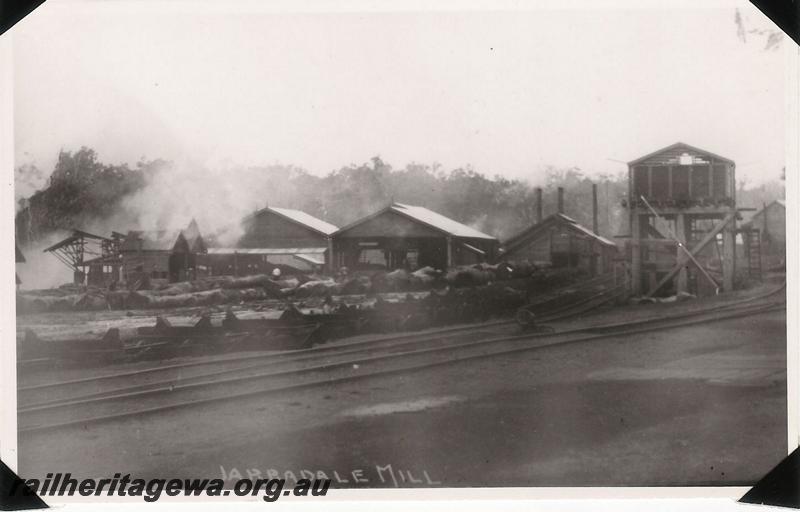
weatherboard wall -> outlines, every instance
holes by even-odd
[[[244,232],[237,245],[243,248],[280,248],[303,247],[327,247],[327,236],[277,214],[269,210],[265,209],[244,220],[242,224]]]

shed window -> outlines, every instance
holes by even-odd
[[[387,267],[388,263],[386,257],[385,251],[382,249],[362,249],[359,254],[359,263],[365,265],[374,266],[372,265],[378,266]]]

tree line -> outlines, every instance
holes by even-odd
[[[536,187],[543,188],[543,211],[545,216],[556,211],[556,194],[559,187],[565,190],[564,212],[588,227],[592,227],[592,183],[598,186],[598,226],[600,234],[609,237],[626,233],[628,220],[621,201],[627,193],[627,173],[588,176],[578,168],[548,168],[534,181],[486,175],[469,166],[446,171],[438,164],[410,163],[398,169],[376,156],[367,162],[349,165],[319,177],[297,166],[278,164],[263,166],[232,166],[221,176],[196,167],[184,176],[186,180],[210,180],[201,190],[209,190],[209,196],[195,195],[194,200],[203,211],[209,209],[222,189],[217,181],[224,180],[231,195],[227,200],[249,210],[268,205],[299,209],[339,226],[344,226],[387,205],[392,201],[423,206],[503,240],[534,224],[537,220]],[[164,225],[169,225],[177,210],[169,205],[154,205],[148,187],[159,182],[159,176],[177,171],[175,163],[160,159],[139,161],[134,166],[104,164],[92,148],[83,147],[75,151],[61,151],[54,168],[45,181],[44,172],[32,165],[18,166],[15,175],[18,190],[39,185],[38,190],[19,198],[16,220],[17,241],[22,245],[35,242],[53,231],[96,228],[115,216],[119,227],[120,211],[131,210],[132,197],[144,194],[144,201],[138,201],[139,208],[158,208]],[[752,188],[741,182],[737,192],[739,205],[758,207],[783,195],[783,183],[775,182]],[[132,212],[124,218],[128,229],[137,229],[138,212]],[[173,196],[161,202],[177,201],[183,198],[178,190]],[[216,217],[226,217],[225,212],[216,212]],[[220,226],[202,226],[204,230]]]

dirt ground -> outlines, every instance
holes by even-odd
[[[284,302],[276,300],[264,300],[254,302],[228,305],[200,306],[164,309],[146,309],[50,312],[16,315],[16,335],[21,338],[27,329],[31,329],[45,341],[57,341],[61,339],[102,337],[110,328],[118,328],[123,336],[134,333],[137,327],[154,325],[157,316],[162,316],[175,325],[193,325],[206,313],[216,322],[223,318],[229,308],[240,318],[278,318],[284,310]],[[302,311],[307,312],[312,311],[321,312],[323,297],[311,297],[303,300],[293,302]],[[389,302],[401,301],[408,295],[418,299],[426,296],[428,292],[380,293],[383,299]],[[371,303],[375,299],[367,299],[364,295],[338,296],[336,300],[350,305],[355,304]]]
[[[557,346],[421,371],[295,391],[282,397],[265,396],[110,423],[25,435],[20,438],[20,472],[29,478],[55,471],[98,477],[120,472],[142,477],[224,477],[281,475],[289,480],[321,471],[342,487],[624,485],[655,485],[752,484],[786,454],[786,313],[773,313],[652,333]],[[699,306],[691,301],[682,303],[632,306],[585,318],[583,322],[607,323],[636,315],[650,316]],[[739,293],[755,295],[758,289]]]

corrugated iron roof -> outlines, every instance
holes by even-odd
[[[96,240],[107,240],[106,238],[90,233],[80,230],[75,229],[70,236],[43,250],[43,252],[50,252],[71,244],[76,241],[86,238]]]
[[[456,237],[488,239],[489,240],[495,240],[495,238],[431,210],[420,206],[416,206],[399,203],[393,203],[390,210],[403,214],[427,225]]]
[[[141,250],[171,251],[175,246],[179,238],[183,236],[180,230],[159,230],[157,231],[130,231],[121,245],[120,251],[128,251],[139,250],[139,246],[137,242],[141,240]]]
[[[291,255],[304,254],[308,255],[317,254],[322,254],[328,249],[325,247],[307,247],[303,248],[209,248],[207,253],[210,255],[227,255],[240,254],[273,255]]]
[[[602,236],[596,234],[592,231],[586,227],[573,221],[572,227],[580,231],[590,237],[594,238],[604,244],[608,245],[617,246],[614,242]]]
[[[514,250],[514,246],[531,236],[535,235],[537,231],[543,230],[546,226],[555,222],[560,222],[586,236],[596,240],[605,246],[616,247],[618,246],[612,241],[595,233],[568,216],[560,213],[556,213],[549,216],[540,222],[526,229],[504,242],[504,245],[508,251]]]
[[[268,206],[267,207],[247,216],[244,220],[254,217],[263,212],[268,211],[272,212],[294,222],[327,236],[332,234],[338,230],[338,227],[302,211],[293,209]]]
[[[764,211],[774,204],[777,204],[781,206],[785,209],[786,207],[786,201],[782,199],[778,199],[771,202],[754,213],[750,216],[749,220],[740,225],[740,228],[747,228],[751,226],[755,218],[761,215],[763,215]]]
[[[662,153],[681,148],[699,153],[727,163],[734,164],[732,160],[709,151],[698,148],[682,142],[677,142],[675,143],[628,162],[629,166],[634,165],[654,157]]]

